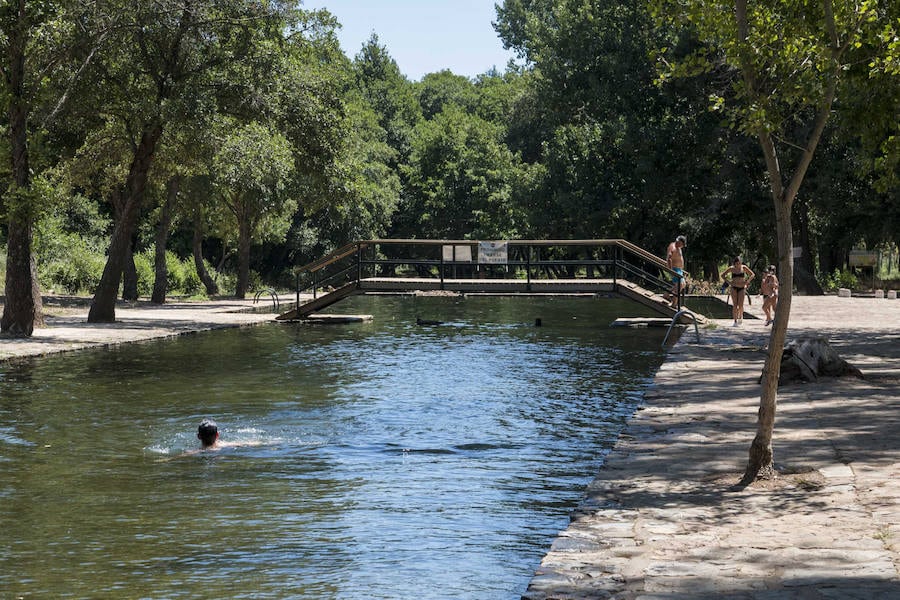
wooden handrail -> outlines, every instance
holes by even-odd
[[[332,252],[320,259],[296,269],[295,273],[313,272],[320,270],[364,248],[374,245],[419,245],[424,246],[467,245],[476,246],[481,240],[443,240],[421,239],[372,239],[354,241]],[[575,240],[506,240],[510,245],[519,246],[617,246],[651,263],[669,273],[674,274],[663,259],[624,239],[579,239]]]
[[[316,261],[295,269],[296,274],[304,272],[312,272],[320,270],[325,267],[354,253],[374,242],[370,241],[356,241],[348,244],[330,253],[324,257]]]

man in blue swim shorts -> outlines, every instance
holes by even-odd
[[[667,251],[666,260],[668,267],[674,271],[676,275],[672,277],[673,287],[668,297],[673,307],[678,307],[678,298],[686,283],[684,272],[684,259],[682,250],[686,245],[686,237],[679,234],[673,242],[669,244]]]

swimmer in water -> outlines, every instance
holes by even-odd
[[[198,428],[197,437],[200,440],[201,446],[200,450],[211,450],[220,448],[222,445],[219,441],[219,434],[216,422],[211,419],[204,419],[200,424]]]
[[[239,442],[225,442],[220,440],[218,428],[215,421],[209,418],[202,420],[198,428],[197,437],[200,441],[201,445],[199,451],[217,450],[223,448],[241,447],[250,446],[258,446],[263,445],[263,441],[259,440],[251,440]]]
[[[197,436],[200,442],[200,447],[163,460],[163,462],[181,457],[189,456],[209,451],[216,451],[224,448],[228,448],[250,446],[260,446],[265,443],[261,440],[252,440],[240,442],[229,442],[221,441],[217,423],[211,419],[207,418],[202,420],[198,427]]]

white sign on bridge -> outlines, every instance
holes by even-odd
[[[508,260],[508,242],[483,242],[479,242],[478,253],[478,264],[507,264]]]

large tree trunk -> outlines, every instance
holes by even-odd
[[[196,270],[205,287],[207,295],[211,297],[217,295],[219,292],[218,286],[207,270],[204,261],[202,252],[203,232],[203,222],[202,205],[198,202],[194,209],[192,249]]]
[[[823,295],[824,293],[815,276],[815,259],[809,225],[809,211],[806,202],[798,201],[795,213],[799,242],[799,246],[802,250],[796,265],[795,276],[795,283],[799,293],[809,295]]]
[[[235,296],[239,299],[245,298],[249,285],[249,273],[250,251],[251,235],[250,237],[251,224],[248,218],[242,218],[239,222],[239,229],[238,258],[239,262],[238,269],[238,276]]]
[[[121,214],[113,230],[107,261],[98,288],[95,293],[88,317],[88,323],[115,322],[115,307],[119,284],[121,280],[127,250],[136,226],[137,218],[145,196],[147,179],[156,146],[163,132],[163,125],[159,122],[154,122],[147,126],[136,149],[125,188],[127,195]]]
[[[130,242],[126,250],[123,269],[122,286],[122,300],[129,302],[136,302],[139,296],[138,291],[138,277],[134,257],[134,252],[136,248],[137,242],[136,236],[133,234]]]
[[[172,218],[172,210],[180,189],[180,176],[174,176],[168,180],[166,198],[161,208],[160,218],[158,224],[155,239],[154,269],[155,273],[151,302],[161,304],[165,302],[167,291],[167,281],[168,275],[166,259],[167,240]]]
[[[33,235],[33,200],[28,193],[30,185],[30,171],[27,141],[27,129],[28,107],[24,89],[25,69],[25,51],[27,43],[25,1],[19,0],[16,8],[18,25],[7,32],[8,40],[7,88],[9,107],[9,129],[12,176],[13,183],[10,187],[7,204],[9,220],[4,310],[0,323],[0,331],[11,336],[22,337],[32,336],[34,327],[43,324],[42,302],[36,274],[36,267],[32,253]]]

